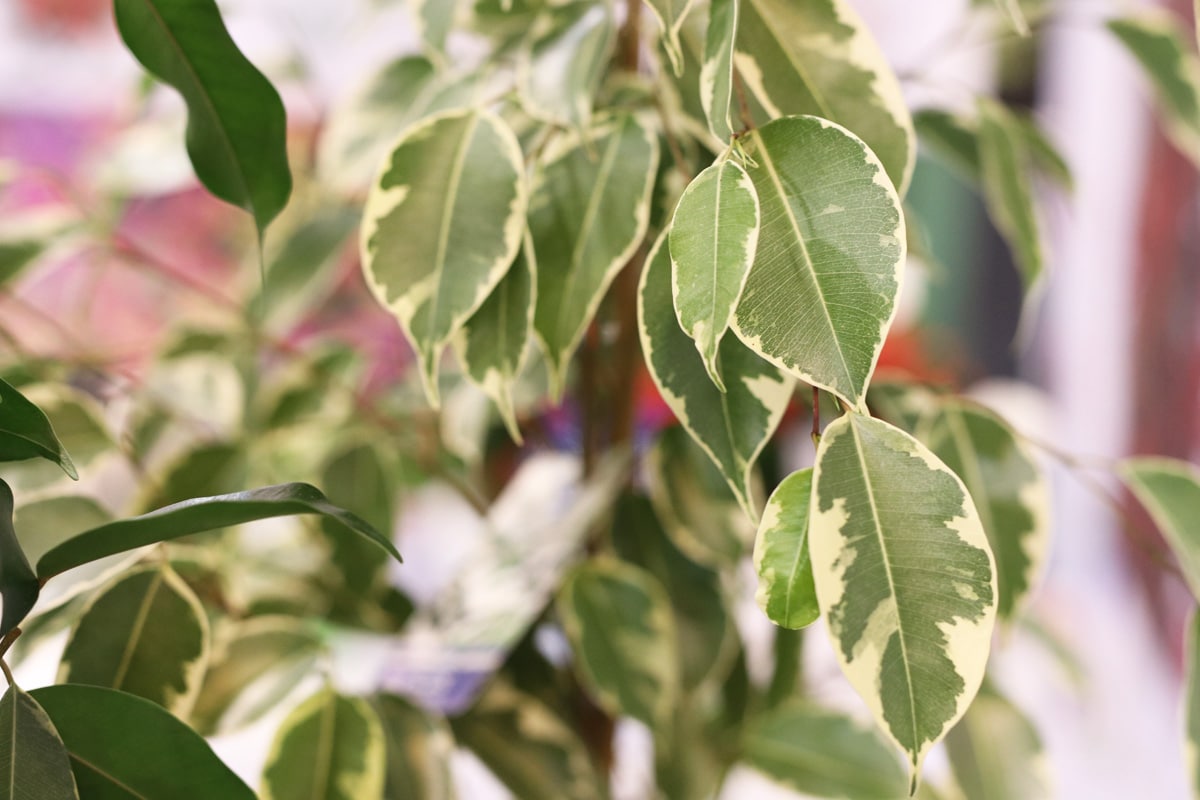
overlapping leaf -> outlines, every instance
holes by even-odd
[[[809,542],[817,595],[843,672],[870,707],[879,725],[907,753],[913,768],[914,789],[925,754],[964,713],[983,679],[995,619],[997,590],[994,563],[979,516],[961,480],[917,440],[886,423],[851,412],[829,425],[820,441],[814,473],[813,508]]]
[[[740,140],[754,164],[747,169],[758,193],[762,222],[755,259],[734,317],[733,329],[754,351],[811,384],[826,389],[859,407],[896,309],[906,245],[904,221],[899,200],[877,159],[862,141],[840,126],[814,117],[790,117],[772,122]]]
[[[1026,289],[1032,286],[1041,275],[1045,260],[1030,178],[1032,158],[1024,144],[1024,137],[1016,118],[1002,104],[982,98],[979,102],[980,124],[978,143],[984,198],[991,218],[1009,245]]]
[[[0,800],[79,800],[66,747],[45,711],[31,696],[13,683],[0,700]]]
[[[978,120],[939,109],[925,109],[914,114],[914,124],[921,142],[931,147],[971,180],[979,182],[982,178],[978,139],[979,133]],[[1036,170],[1065,190],[1072,190],[1074,185],[1073,176],[1069,165],[1057,147],[1050,139],[1034,117],[1012,111],[1011,115],[1014,126],[1012,132],[1020,136],[1020,144],[1027,152]]]
[[[642,349],[649,371],[662,396],[675,415],[719,469],[748,516],[757,520],[758,508],[753,488],[753,464],[780,422],[795,383],[749,350],[735,337],[727,336],[721,341],[717,366],[727,388],[724,393],[714,386],[692,341],[680,328],[672,307],[670,258],[664,234],[652,248],[641,279],[638,310]]]
[[[699,81],[700,100],[710,132],[721,141],[729,140],[733,132],[731,113],[733,101],[734,60],[738,23],[740,0],[712,0],[709,11],[709,21]]]
[[[437,52],[444,51],[448,35],[453,27],[460,0],[413,0],[414,11],[422,39],[428,47]]]
[[[520,70],[519,89],[523,105],[532,116],[564,127],[579,128],[587,126],[591,118],[594,95],[615,43],[616,29],[611,8],[608,4],[597,4],[584,0],[549,8],[543,14],[533,42]]]
[[[774,491],[768,501],[758,530],[754,551],[754,565],[759,578],[756,599],[759,606],[773,622],[785,628],[802,628],[814,622],[820,615],[816,594],[808,543],[812,470],[804,469],[791,474]]]
[[[0,461],[17,461],[38,457],[47,459],[57,464],[73,479],[78,479],[78,475],[70,456],[57,437],[49,420],[43,412],[6,381],[0,379]]]
[[[456,797],[453,778],[450,772],[450,761],[454,748],[454,742],[444,721],[434,719],[409,701],[394,695],[381,695],[373,700],[372,704],[382,722],[387,742],[387,777],[384,797],[390,798],[419,798],[423,800],[452,800]]]
[[[40,591],[40,584],[19,541],[13,525],[14,499],[9,485],[0,479],[0,604],[2,612],[0,619],[0,636],[6,635],[26,617],[37,601]]]
[[[658,19],[662,33],[662,41],[676,75],[682,74],[683,68],[683,52],[680,40],[680,30],[690,9],[694,4],[695,0],[647,0],[648,4]]]
[[[1194,596],[1200,599],[1200,515],[1196,514],[1200,506],[1200,474],[1193,465],[1175,459],[1145,457],[1128,460],[1121,465],[1121,475],[1133,493],[1146,508],[1174,553]]]
[[[486,110],[447,111],[409,127],[384,163],[367,199],[361,235],[363,271],[376,298],[396,317],[417,354],[427,397],[438,404],[437,371],[442,348],[485,300],[511,266],[520,244],[527,204],[523,159],[516,137],[502,120]]]
[[[1039,735],[1029,720],[1007,700],[986,687],[973,702],[962,719],[946,738],[946,748],[957,783],[965,797],[975,800],[1045,800],[1055,796],[1047,769],[1047,760]]]

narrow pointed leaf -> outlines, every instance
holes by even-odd
[[[760,717],[748,726],[743,745],[744,761],[779,782],[807,796],[856,800],[875,800],[904,797],[906,787],[903,769],[887,745],[872,731],[861,728],[845,716],[792,701]]]
[[[1143,457],[1127,460],[1121,465],[1120,472],[1125,483],[1146,509],[1171,548],[1194,595],[1200,599],[1200,515],[1196,514],[1200,506],[1200,474],[1194,465],[1176,459]]]
[[[313,797],[328,800],[353,800],[382,797],[386,772],[386,744],[382,725],[376,712],[363,699],[346,697],[326,688],[304,701],[289,714],[277,733],[263,772],[262,800],[306,800]]]
[[[709,25],[706,35],[704,54],[699,78],[700,100],[710,132],[720,141],[728,141],[735,130],[732,121],[734,57],[740,4],[742,0],[713,0],[709,12]]]
[[[1200,798],[1200,617],[1194,609],[1188,625],[1185,656],[1187,673],[1184,711],[1185,719],[1185,732],[1184,750],[1188,781],[1192,798]]]
[[[134,694],[155,702],[183,719],[194,705],[208,661],[210,645],[207,615],[192,591],[168,565],[137,569],[119,578],[92,599],[71,633],[58,672],[58,682],[102,686]]]
[[[965,797],[974,800],[1047,800],[1055,796],[1047,768],[1047,758],[1037,731],[1026,717],[1007,700],[993,691],[986,689],[979,693],[962,719],[951,731],[946,740],[946,748],[955,778]]]
[[[13,525],[14,500],[12,492],[7,483],[0,479],[0,605],[2,612],[0,619],[0,636],[6,635],[22,621],[34,607],[40,593],[40,584],[19,541]]]
[[[132,797],[150,800],[254,800],[254,793],[218,758],[206,741],[159,705],[133,695],[102,687],[64,684],[34,690],[29,694],[42,706],[67,747],[80,797],[90,800],[128,800]],[[120,732],[119,746],[114,746],[114,732]]]
[[[961,480],[917,440],[886,423],[851,412],[832,423],[821,436],[814,473],[813,513],[809,542],[817,594],[842,671],[872,711],[881,728],[908,754],[915,786],[925,754],[964,713],[983,679],[995,620],[997,588],[994,563],[979,516]]]
[[[0,462],[17,461],[38,457],[57,463],[72,479],[78,479],[78,475],[70,457],[57,437],[49,420],[43,412],[6,381],[0,379]]]
[[[115,0],[114,8],[118,29],[127,47],[151,74],[178,90],[188,107],[187,151],[198,178],[213,195],[251,213],[261,234],[286,204],[292,187],[286,148],[287,119],[281,98],[268,79],[245,57],[229,35],[215,0]]]
[[[537,257],[537,302],[534,327],[546,350],[556,395],[561,392],[568,363],[613,279],[633,254],[645,235],[649,220],[651,192],[659,158],[658,138],[634,115],[621,115],[596,125],[583,134],[563,137],[547,154],[537,180],[528,220]]]
[[[10,685],[0,701],[0,800],[79,800],[66,748],[47,714],[31,696],[15,685]]]
[[[669,231],[674,307],[681,327],[694,341],[715,384],[725,391],[717,363],[718,350],[744,286],[754,259],[759,234],[759,204],[754,185],[742,167],[732,160],[724,160],[702,171],[687,187],[677,205]]]
[[[753,467],[757,457],[777,427],[791,397],[794,381],[747,349],[735,336],[724,337],[720,346],[718,367],[727,389],[724,393],[714,386],[692,341],[680,328],[672,307],[670,258],[664,234],[651,250],[640,282],[638,310],[642,349],[649,371],[664,400],[689,433],[719,469],[748,516],[758,519],[758,503],[753,492]]]
[[[527,234],[513,265],[497,287],[480,308],[465,324],[455,343],[456,352],[470,379],[482,388],[495,404],[511,436],[518,444],[522,442],[513,407],[512,388],[523,366],[534,318],[536,278],[536,259],[532,242]]]
[[[558,596],[558,614],[576,656],[576,667],[586,689],[611,713],[631,716],[656,729],[668,724],[679,691],[678,654],[672,610],[662,586],[641,568],[611,560],[592,560],[569,574]]]
[[[380,695],[371,702],[383,725],[387,743],[387,777],[384,798],[411,798],[415,800],[453,800],[456,796],[449,763],[454,751],[454,741],[443,719],[435,719],[407,700],[396,695]]]
[[[942,159],[972,181],[979,181],[981,169],[980,163],[977,122],[960,114],[940,109],[923,109],[914,114],[913,119],[916,132],[922,146],[931,149]]]
[[[37,575],[42,580],[93,560],[157,542],[172,540],[190,534],[269,518],[302,514],[320,514],[369,539],[399,560],[399,555],[390,539],[350,512],[332,505],[317,488],[304,483],[289,483],[231,494],[185,501],[132,518],[113,522],[84,532],[50,549],[37,562]]]
[[[906,248],[905,226],[900,201],[876,158],[863,142],[842,127],[814,117],[795,117],[777,120],[741,139],[748,155],[756,163],[747,170],[757,190],[763,220],[755,260],[734,317],[733,329],[755,352],[812,385],[827,389],[855,406],[860,406],[895,312]]]
[[[485,300],[510,267],[520,245],[526,209],[523,157],[514,134],[498,116],[483,110],[461,110],[436,115],[407,129],[384,163],[367,200],[361,234],[362,265],[366,279],[378,301],[396,317],[417,354],[427,397],[437,405],[437,368],[443,347]]]
[[[759,578],[756,599],[759,606],[775,624],[791,629],[804,628],[820,617],[808,544],[812,469],[803,469],[788,476],[774,491],[768,501],[758,530],[754,551],[754,564]]]
[[[1019,122],[1005,107],[991,100],[981,99],[979,103],[980,115],[979,148],[983,193],[990,217],[1007,242],[1020,272],[1024,286],[1028,290],[1041,276],[1045,260],[1030,178],[1032,162]]]
[[[997,607],[999,619],[1012,622],[1023,607],[1044,566],[1048,552],[1051,520],[1047,482],[1035,458],[1017,439],[1011,429],[1000,419],[982,407],[958,399],[948,399],[940,404],[938,411],[924,422],[917,435],[938,457],[962,479],[975,504],[995,558],[999,591]]]
[[[527,111],[536,118],[565,127],[579,129],[587,126],[591,120],[594,95],[615,44],[616,30],[610,5],[583,1],[547,9],[529,51],[521,65],[518,86],[522,103]]]
[[[772,118],[788,115],[810,114],[837,122],[861,137],[878,156],[892,182],[903,195],[914,167],[916,140],[911,119],[898,82],[874,40],[848,0],[741,0],[735,63],[742,80]]]
[[[683,69],[683,54],[680,38],[680,30],[695,0],[647,0],[647,3],[657,18],[662,32],[662,42],[671,62],[673,70],[676,76],[682,75]]]

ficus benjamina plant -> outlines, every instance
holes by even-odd
[[[131,395],[124,419],[108,414],[89,367],[19,357],[0,367],[0,541],[0,663],[9,685],[0,703],[0,798],[236,798],[256,795],[205,741],[285,708],[257,788],[263,798],[453,798],[452,749],[471,750],[517,798],[608,798],[615,725],[632,719],[650,734],[656,797],[715,798],[731,768],[743,764],[811,797],[1049,798],[1037,731],[986,677],[998,630],[1019,624],[1051,538],[1047,481],[1034,445],[993,411],[941,387],[874,374],[895,317],[916,221],[905,201],[919,141],[975,183],[1028,292],[1047,271],[1032,183],[1036,175],[1070,187],[1067,165],[1031,117],[992,98],[958,109],[909,111],[893,71],[849,0],[424,0],[412,3],[422,50],[398,57],[330,112],[308,157],[287,151],[288,119],[278,91],[230,38],[215,0],[113,0],[116,27],[133,58],[187,103],[186,154],[207,192],[249,213],[259,268],[228,324],[179,331]],[[356,251],[364,286],[408,340],[411,365],[383,389],[365,392],[367,363],[345,342],[304,349],[285,336],[336,294],[339,255]],[[401,499],[432,483],[450,487],[484,533],[450,589],[415,603],[391,576],[430,569],[416,556],[401,565],[392,534]],[[1200,164],[1200,67],[1192,34],[1166,16],[1115,19],[1107,26],[1145,68],[1173,143]],[[1161,529],[1192,591],[1200,594],[1200,473],[1181,461],[1140,458],[1112,466]],[[824,707],[804,692],[798,630],[819,620],[864,716]],[[777,627],[770,685],[752,681],[733,609],[741,565],[752,560],[760,611]],[[352,690],[339,680],[338,644],[358,635],[389,655],[372,690]],[[790,409],[812,420],[813,463],[789,474],[769,453]],[[55,684],[25,692],[12,669],[55,633],[66,639]],[[136,467],[125,506],[65,482],[105,469],[106,454]],[[973,11],[1024,37],[1049,15],[1052,4],[998,0]],[[3,245],[0,281],[10,281],[68,233],[62,230]],[[638,413],[650,382],[674,421],[651,426]],[[950,769],[923,780],[925,757],[943,741]],[[467,69],[452,57],[457,36],[483,53]],[[1198,747],[1200,713],[1186,727]]]

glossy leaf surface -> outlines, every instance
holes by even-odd
[[[79,800],[66,747],[46,713],[32,697],[15,685],[10,685],[0,701],[0,800]]]
[[[40,584],[19,541],[13,525],[14,499],[9,485],[0,479],[0,599],[2,606],[2,616],[0,620],[0,636],[6,635],[26,617],[34,606],[40,593]]]
[[[71,478],[78,479],[78,474],[66,450],[58,439],[49,420],[43,412],[6,381],[0,379],[0,461],[17,461],[38,457],[49,460],[59,465]]]

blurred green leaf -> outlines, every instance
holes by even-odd
[[[1120,465],[1120,474],[1137,499],[1144,505],[1178,560],[1184,576],[1195,597],[1200,598],[1200,513],[1200,473],[1194,465],[1177,459],[1149,457],[1128,459]]]
[[[435,719],[404,698],[392,695],[380,695],[371,701],[382,722],[387,742],[387,778],[384,797],[390,800],[453,800],[457,796],[450,768],[450,761],[454,748],[453,738],[444,721]]]
[[[947,736],[946,747],[955,778],[965,797],[971,800],[1046,800],[1054,796],[1052,782],[1047,772],[1047,759],[1036,729],[1016,707],[986,686],[975,699],[962,719]]]

